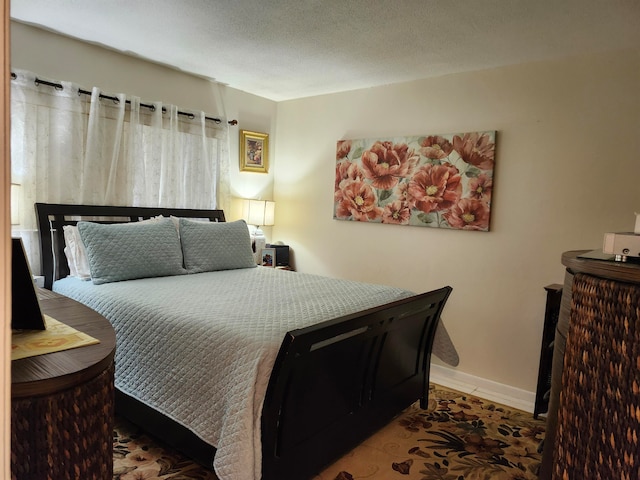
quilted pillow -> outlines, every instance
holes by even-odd
[[[100,284],[131,279],[185,274],[179,237],[171,220],[167,218],[158,221],[142,224],[138,222],[127,224],[113,224],[109,225],[83,221],[78,222],[78,229],[88,257],[93,284]]]
[[[66,255],[71,276],[77,277],[83,280],[91,280],[89,261],[77,226],[65,225],[63,228],[65,243],[64,253]],[[153,223],[166,218],[161,215],[135,222],[121,224],[119,223],[113,225],[142,225],[148,223]]]
[[[257,267],[253,254],[248,228],[244,220],[232,222],[201,222],[188,220],[180,217],[180,238],[184,260],[184,265],[189,273]]]

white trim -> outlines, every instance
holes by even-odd
[[[533,413],[535,402],[535,392],[531,392],[511,386],[468,374],[448,367],[432,363],[430,373],[430,381],[436,384],[456,390],[466,394],[470,394],[514,408]]]

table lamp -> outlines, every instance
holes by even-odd
[[[260,226],[270,226],[274,225],[274,220],[275,202],[271,201],[245,199],[243,202],[243,217],[247,223],[256,227],[254,238],[253,248],[257,263],[261,263],[259,261],[261,251],[266,245],[266,238]]]

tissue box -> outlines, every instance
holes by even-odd
[[[603,246],[603,253],[610,254],[626,256],[640,257],[640,236],[632,232],[622,232],[620,233],[606,233],[604,237]]]

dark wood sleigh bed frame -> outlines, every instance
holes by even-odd
[[[428,398],[430,358],[435,332],[442,311],[452,289],[447,287],[287,333],[284,338],[271,375],[263,406],[261,422],[262,452],[262,480],[302,480],[310,478],[385,425],[407,407],[419,399],[422,408],[426,408]],[[137,221],[159,215],[196,218],[208,218],[212,221],[226,221],[222,210],[208,210],[55,204],[36,203],[36,208],[40,237],[42,268],[46,288],[51,289],[54,279],[65,277],[69,272],[64,251],[63,225],[75,225],[81,219],[111,223]],[[116,390],[116,408],[118,413],[207,467],[212,467],[215,448],[204,442],[188,429],[122,392]]]

